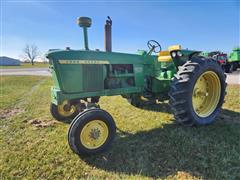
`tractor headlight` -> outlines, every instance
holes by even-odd
[[[180,51],[178,51],[177,54],[179,57],[183,56],[182,52]]]
[[[171,54],[173,58],[176,57],[177,53],[176,52],[172,52]]]

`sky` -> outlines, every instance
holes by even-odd
[[[71,49],[83,49],[83,36],[82,29],[76,24],[77,17],[84,16],[92,17],[92,26],[88,29],[89,41],[89,47],[93,50],[97,49],[104,50],[104,25],[107,16],[110,16],[113,22],[112,31],[112,49],[117,52],[136,53],[138,49],[147,50],[147,41],[153,39],[159,42],[164,50],[169,46],[176,44],[181,44],[183,48],[207,51],[219,50],[229,53],[233,47],[239,46],[240,42],[239,34],[240,28],[240,4],[239,0],[201,0],[197,1],[191,0],[151,0],[113,1],[85,1],[70,0],[60,1],[51,0],[33,1],[1,0],[1,56],[7,56],[15,58],[19,58],[23,53],[23,48],[28,44],[35,44],[39,49],[42,55],[49,49],[65,49],[65,47],[71,47]]]

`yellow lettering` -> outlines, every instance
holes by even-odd
[[[58,62],[61,64],[109,64],[109,61],[105,60],[59,60]]]

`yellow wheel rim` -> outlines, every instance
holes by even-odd
[[[100,120],[94,120],[92,121],[87,123],[83,128],[80,134],[80,139],[83,146],[89,149],[94,149],[98,148],[103,145],[106,141],[109,133],[108,127],[107,127],[106,123]]]
[[[192,97],[192,102],[195,113],[200,117],[207,117],[213,113],[217,106],[220,98],[221,92],[221,87],[220,80],[218,76],[215,72],[211,71],[207,71],[201,75],[196,82],[196,83],[193,90]]]
[[[58,105],[58,111],[61,116],[68,117],[72,115],[76,111],[76,107],[73,105],[69,105],[68,101],[66,100],[60,105]]]

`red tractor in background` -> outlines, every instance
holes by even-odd
[[[229,70],[230,69],[226,66],[227,64],[228,57],[227,54],[219,51],[214,51],[210,52],[207,52],[203,53],[203,56],[208,57],[210,57],[218,62],[221,66],[223,70],[224,71],[228,72]]]

